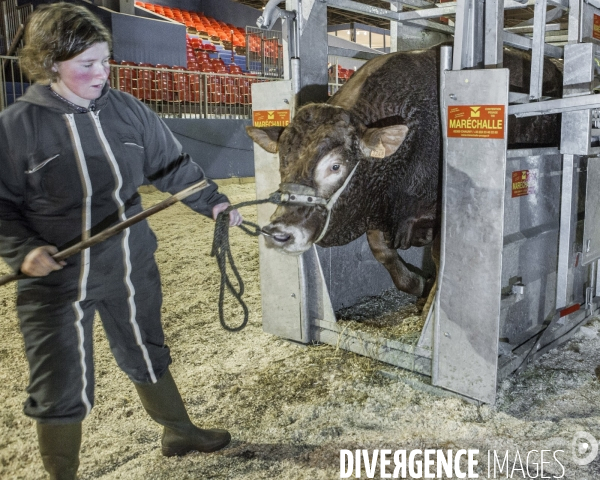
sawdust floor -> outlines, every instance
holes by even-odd
[[[500,385],[496,407],[469,404],[457,398],[432,395],[410,386],[411,376],[391,367],[326,345],[302,348],[262,332],[256,239],[236,229],[231,234],[232,251],[247,286],[245,298],[250,310],[250,325],[240,333],[228,333],[219,326],[217,307],[219,279],[215,260],[209,257],[214,224],[178,204],[150,220],[161,243],[157,255],[164,287],[164,327],[174,360],[172,371],[193,419],[201,426],[227,427],[234,437],[230,447],[210,455],[194,453],[182,458],[162,458],[159,448],[160,428],[144,413],[131,383],[115,364],[98,321],[95,334],[96,405],[84,424],[80,479],[329,479],[340,478],[339,449],[439,449],[478,448],[480,478],[487,478],[487,451],[516,451],[565,450],[557,454],[566,471],[564,478],[575,480],[600,479],[599,460],[581,468],[573,463],[570,444],[577,431],[585,431],[600,439],[600,384],[594,370],[600,362],[599,320],[591,323],[577,338],[542,359],[519,376]],[[21,413],[29,376],[14,308],[14,285],[0,288],[0,479],[42,479],[44,474],[37,450],[34,423]],[[221,187],[234,203],[254,198],[254,183]],[[143,195],[147,206],[157,202],[165,196],[157,192]],[[236,322],[241,312],[227,301],[227,317]],[[560,467],[554,462],[546,466],[545,476],[561,475]],[[243,212],[250,221],[256,217],[252,207]],[[540,462],[534,453],[529,460]],[[522,478],[518,469],[514,478]]]

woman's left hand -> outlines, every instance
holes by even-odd
[[[229,226],[238,226],[242,224],[243,218],[237,209],[235,209],[229,212]],[[225,210],[230,206],[230,202],[225,202],[216,205],[213,207],[212,212],[213,219],[216,220],[218,215]]]

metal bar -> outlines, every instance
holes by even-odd
[[[440,292],[443,287],[443,274],[445,266],[445,247],[444,243],[447,235],[447,224],[445,216],[441,216],[441,227],[440,235],[441,239],[440,256],[440,261],[437,274],[437,293],[435,299],[435,310],[436,314],[434,321],[432,339],[432,346],[435,352],[432,358],[432,378],[437,378],[439,374],[439,365],[437,351],[440,341],[440,334],[439,315],[436,313],[440,311]],[[447,119],[446,110],[444,106],[443,96],[445,91],[445,82],[446,72],[452,68],[453,56],[453,48],[450,46],[442,46],[440,52],[440,85],[439,89],[440,107],[440,117],[442,126],[447,125]],[[448,166],[445,160],[447,155],[446,141],[442,141],[443,165],[443,171],[442,178],[446,178]],[[446,211],[447,205],[447,199],[444,194],[442,197],[442,211]],[[445,137],[445,130],[443,130]]]
[[[548,5],[555,7],[556,7],[548,12],[548,15],[552,14],[552,16],[551,20],[553,20],[560,17],[555,17],[553,16],[558,14],[555,10],[568,11],[568,0],[547,0]]]
[[[414,26],[419,26],[431,31],[436,32],[448,34],[453,34],[455,30],[454,28],[440,23],[436,23],[429,20],[413,20],[411,21],[402,22]]]
[[[484,41],[485,29],[484,0],[473,0],[472,6],[473,6],[470,17],[470,20],[472,32],[469,54],[470,56],[468,64],[470,68],[477,67],[483,67],[484,57],[484,53],[485,39]]]
[[[570,300],[569,295],[569,269],[571,254],[572,239],[575,227],[573,223],[572,209],[574,189],[574,155],[563,155],[562,178],[560,213],[559,245],[558,252],[557,280],[556,303],[556,308],[559,309],[565,308]]]
[[[266,61],[265,52],[265,48],[264,39],[265,38],[261,37],[260,47],[261,63],[261,76],[265,77],[265,59]]]
[[[521,24],[513,27],[505,27],[505,32],[509,32],[517,34],[526,33],[533,33],[533,25],[525,25]],[[546,32],[557,31],[568,31],[568,23],[566,22],[564,23],[554,24],[550,24],[546,25]]]
[[[446,7],[456,6],[458,2],[448,2],[438,3],[434,4],[417,0],[402,0],[398,2],[398,3],[409,8],[424,8],[436,6],[438,7],[444,5],[442,6]],[[535,5],[535,0],[528,0],[524,2],[513,0],[504,0],[503,5],[504,10],[509,10],[524,9],[531,6]]]
[[[593,309],[593,303],[592,299],[595,295],[596,289],[597,287],[596,282],[598,273],[597,270],[597,260],[590,263],[588,269],[588,282],[589,282],[587,291],[591,292],[590,293],[590,298],[587,298],[586,294],[586,308]]]
[[[558,155],[561,153],[557,147],[545,147],[543,148],[535,148],[515,149],[511,149],[507,150],[507,159],[516,158],[521,158],[535,156],[545,156]]]
[[[529,38],[509,32],[505,30],[504,33],[504,44],[518,49],[525,50],[532,50],[533,44],[533,40]],[[544,52],[545,56],[556,58],[563,58],[563,48],[558,46],[550,45],[544,42]]]
[[[571,43],[575,43],[581,41],[581,8],[582,4],[581,0],[569,0],[568,28],[568,41]]]
[[[578,328],[589,321],[592,317],[584,315],[586,311],[582,310],[574,314],[573,319],[567,324],[553,332],[552,340],[535,352],[528,356],[527,360],[530,364],[542,355],[551,350],[557,347],[568,340],[577,332]],[[514,351],[515,356],[501,366],[498,373],[500,379],[505,378],[517,368],[525,358],[536,340],[536,336]]]
[[[547,0],[536,0],[534,12],[534,26],[532,44],[532,54],[530,84],[530,100],[537,100],[541,98],[542,94],[543,73],[544,59],[544,48]]]
[[[399,12],[394,12],[388,9],[373,6],[349,0],[327,0],[327,5],[334,8],[338,8],[338,9],[367,15],[371,17],[395,21],[398,21]],[[436,8],[426,9],[427,10],[431,10],[436,11]]]
[[[480,40],[483,35],[483,2],[479,0],[465,0],[457,5],[454,49],[453,70],[457,70],[479,66],[483,61],[483,42]]]
[[[520,117],[560,113],[572,111],[585,110],[600,108],[600,94],[592,94],[545,101],[526,104],[514,105],[510,105],[508,109],[509,115],[513,115]]]
[[[318,327],[313,327],[313,336],[320,342],[324,343],[365,356],[399,367],[425,375],[430,376],[431,372],[431,359],[419,356],[412,353],[394,349],[386,345],[382,345],[381,339],[376,337],[370,337],[365,334],[346,330],[342,332],[335,331]]]
[[[376,18],[400,22],[404,22],[434,18],[438,18],[442,16],[454,15],[456,9],[455,5],[439,7],[417,9],[406,12],[398,12],[361,3],[350,0],[327,0],[327,5],[338,9],[366,15]]]
[[[455,22],[455,33],[453,55],[453,70],[460,70],[466,67],[465,62],[465,53],[468,48],[468,40],[470,36],[468,16],[472,0],[465,0],[458,3],[457,6]]]
[[[452,15],[455,13],[456,9],[455,7],[447,7],[442,7],[432,8],[415,10],[407,12],[390,12],[392,13],[396,13],[397,17],[397,21],[401,22],[406,21],[422,19],[437,18],[441,16]]]
[[[5,87],[6,83],[4,68],[3,68],[1,69],[0,70],[0,111],[4,110],[6,106],[6,102],[5,97],[6,91]],[[3,59],[2,63],[2,65],[4,61]]]
[[[204,118],[208,118],[209,113],[208,108],[208,101],[209,97],[208,86],[208,79],[207,75],[203,75],[203,94],[200,98],[204,99]]]
[[[596,296],[600,296],[600,259],[596,261],[596,270],[595,291],[594,295]]]
[[[502,68],[503,60],[503,40],[504,12],[501,0],[486,0],[485,5],[485,30],[484,39],[485,43],[484,50],[484,65],[496,68]]]

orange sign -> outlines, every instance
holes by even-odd
[[[529,195],[530,194],[535,194],[537,189],[537,170],[524,170],[512,172],[512,198]]]
[[[476,106],[448,106],[448,126],[447,133],[448,137],[477,138],[481,138],[504,139],[505,127],[504,105],[480,105]]]
[[[264,127],[279,126],[283,127],[287,126],[290,122],[290,110],[266,110],[262,111],[253,111],[253,125],[256,127]]]
[[[593,35],[592,33],[593,38],[600,40],[600,15],[594,14],[593,19]]]

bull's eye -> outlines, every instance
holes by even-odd
[[[331,169],[334,171],[338,171],[340,169],[340,165],[339,164],[336,164],[332,165]]]

